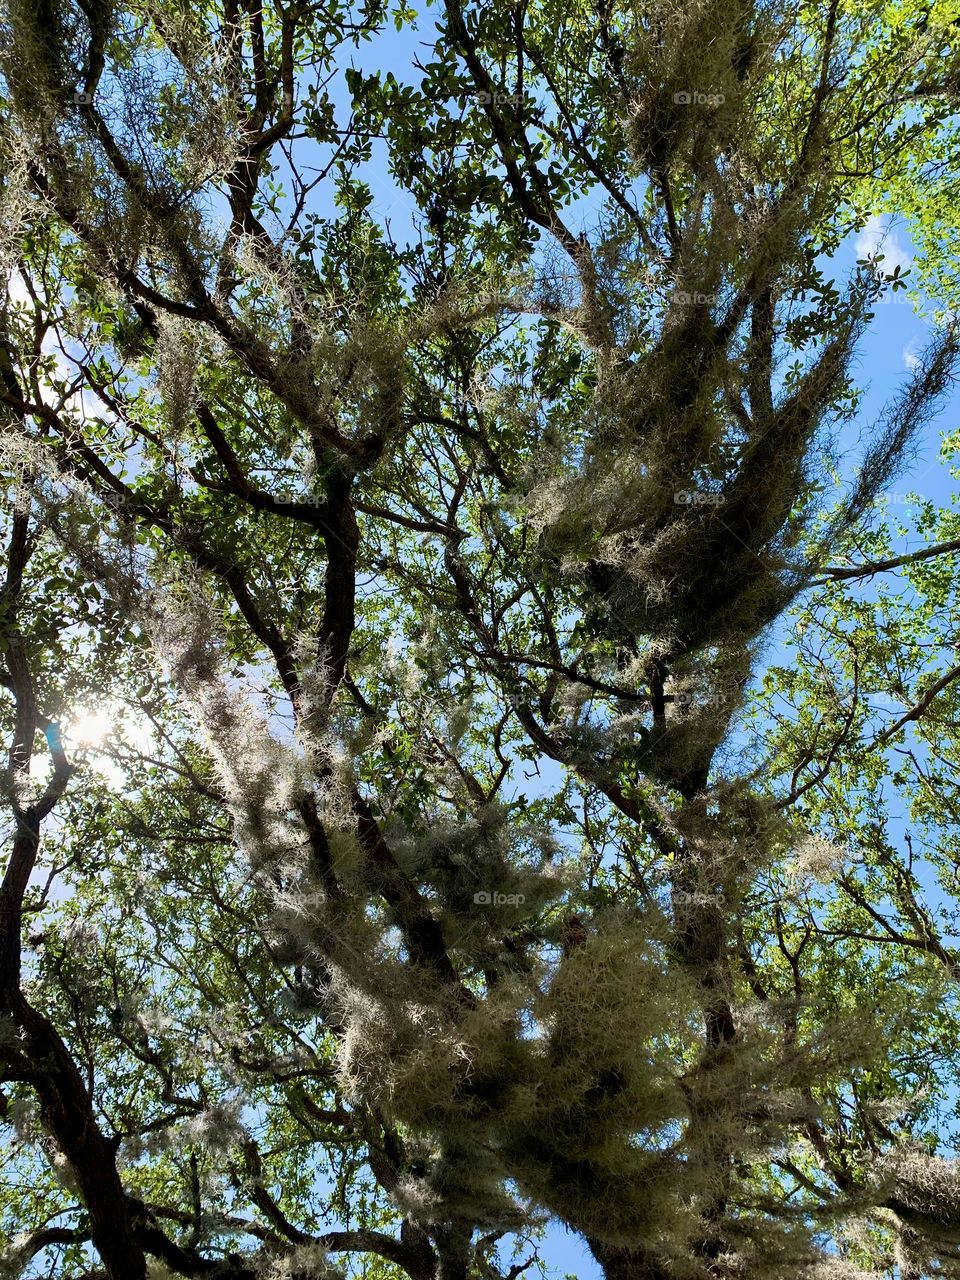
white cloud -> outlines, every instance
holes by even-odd
[[[7,273],[6,286],[6,291],[10,300],[14,305],[21,304],[28,304],[32,301],[20,271],[12,270]]]
[[[103,412],[103,407],[96,396],[83,386],[63,398],[52,387],[49,378],[43,376],[40,387],[41,399],[46,405],[57,410],[64,408],[72,409],[85,419]],[[69,358],[71,348],[63,349],[60,336],[54,328],[48,328],[44,334],[41,343],[41,355],[53,357],[52,377],[71,383],[78,377],[78,370],[74,362]],[[11,304],[32,306],[33,301],[20,270],[8,270],[5,278],[0,272],[0,296],[4,291]]]
[[[882,267],[886,273],[891,273],[898,265],[903,273],[911,264],[913,258],[901,243],[897,234],[893,229],[893,218],[888,215],[874,215],[869,218],[856,240],[855,247],[858,258],[871,258],[879,254],[883,255]]]
[[[920,363],[921,341],[915,337],[902,349],[902,359],[905,368],[912,372],[918,368]]]

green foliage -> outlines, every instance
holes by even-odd
[[[944,321],[902,391],[872,427],[848,485],[828,478],[860,412],[855,353],[879,301],[913,281],[864,259],[845,283],[831,277],[830,253],[895,200],[924,250],[918,278],[950,310],[957,11],[949,4],[490,6],[394,7],[16,3],[0,23],[5,297],[0,320],[5,585],[0,590],[0,725],[8,743],[9,866],[0,894],[0,1121],[10,1134],[0,1187],[4,1275],[327,1279],[339,1267],[374,1280],[516,1280],[549,1217],[582,1236],[610,1280],[960,1275],[960,1219],[951,1125],[956,1096],[957,674],[953,658],[957,513],[918,503],[916,526],[930,554],[894,555],[902,530],[878,518],[877,502],[954,376],[956,335]],[[789,662],[761,663],[773,625],[794,622]],[[389,58],[413,40],[419,52],[403,69],[370,71]]]

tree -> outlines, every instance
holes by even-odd
[[[0,328],[7,562],[2,614],[10,847],[0,898],[3,1118],[16,1132],[3,1199],[12,1275],[49,1260],[61,1276],[326,1276],[341,1254],[351,1269],[429,1280],[521,1275],[496,1245],[532,1241],[546,1214],[583,1236],[608,1279],[960,1274],[960,1200],[933,1093],[954,1077],[954,956],[885,829],[887,747],[935,728],[944,758],[918,753],[918,824],[945,822],[937,771],[952,768],[954,672],[920,675],[956,549],[949,526],[912,566],[930,598],[907,637],[869,628],[884,600],[858,601],[849,585],[900,565],[876,526],[876,502],[949,386],[958,343],[947,320],[842,483],[823,484],[858,418],[852,362],[876,300],[901,280],[870,260],[838,287],[826,258],[896,188],[918,202],[950,140],[958,71],[952,7],[694,5],[445,7],[418,87],[352,64],[393,19],[400,42],[422,18],[408,8],[12,2],[4,21],[3,201],[9,285]],[[115,725],[113,792],[68,733],[77,706],[104,704]],[[789,607],[804,611],[810,655],[756,687],[763,640]],[[882,689],[893,669],[908,706],[869,742],[860,680]],[[388,171],[402,226],[376,217],[370,183]],[[518,771],[550,763],[549,782],[516,792]],[[736,749],[746,712],[756,716],[758,749]],[[932,855],[953,895],[949,845]]]

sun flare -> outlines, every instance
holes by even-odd
[[[115,727],[112,718],[102,712],[95,712],[82,708],[78,708],[69,721],[68,736],[76,746],[89,747],[100,747]]]

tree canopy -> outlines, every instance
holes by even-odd
[[[916,0],[437,4],[224,0],[7,0],[0,23],[0,175],[2,179],[0,724],[7,746],[0,922],[0,1275],[73,1279],[514,1280],[538,1265],[537,1236],[550,1221],[582,1238],[606,1280],[842,1280],[960,1276],[960,1170],[953,1137],[960,1065],[958,514],[923,501],[911,531],[882,502],[953,385],[958,362],[956,242],[960,5]],[[879,304],[912,285],[933,302],[929,343],[881,414],[865,415],[856,359]],[[920,251],[912,277],[874,253],[841,276],[837,252],[873,218],[904,213]]]

